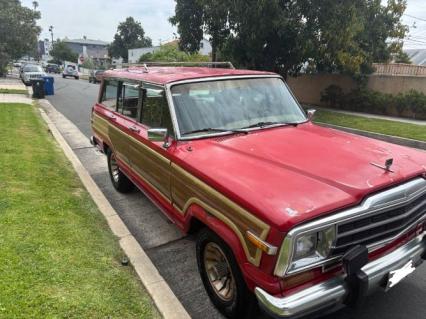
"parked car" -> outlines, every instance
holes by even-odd
[[[416,150],[315,125],[311,122],[313,111],[304,112],[281,77],[277,74],[257,71],[194,67],[146,67],[104,72],[98,101],[92,109],[93,144],[106,154],[111,182],[118,192],[128,192],[136,185],[185,233],[197,233],[196,254],[199,271],[206,290],[215,306],[228,318],[244,318],[255,298],[263,309],[275,317],[290,318],[333,311],[344,305],[353,305],[373,291],[394,289],[396,284],[419,266],[426,257],[426,154]]]
[[[64,78],[69,77],[74,77],[75,79],[79,79],[78,67],[77,64],[69,62],[65,62],[64,67],[62,74],[63,79]]]
[[[59,74],[61,71],[59,65],[55,64],[47,64],[46,68],[46,72],[49,73]]]
[[[89,83],[100,83],[102,80],[102,76],[104,72],[104,70],[91,70],[90,72],[89,79]]]
[[[22,70],[20,74],[21,78],[21,79],[25,85],[31,85],[31,81],[34,80],[40,79],[44,76],[46,76],[46,74],[43,70],[41,66],[36,64],[25,64],[22,68]]]

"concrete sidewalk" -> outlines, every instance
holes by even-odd
[[[0,94],[0,103],[21,103],[32,104],[32,100],[28,95],[24,94]],[[9,77],[5,77],[7,78],[0,78],[0,89],[21,90],[25,90],[27,89],[25,85],[18,79]]]
[[[0,89],[22,90],[26,90],[26,87],[19,78],[9,76],[5,78],[0,78]]]
[[[17,103],[32,104],[32,99],[26,95],[22,94],[0,94],[0,103]]]
[[[405,123],[419,125],[425,125],[426,127],[426,121],[422,120],[418,120],[405,118],[389,116],[372,114],[367,113],[357,112],[347,111],[334,109],[315,106],[311,106],[318,110],[322,110],[327,111],[344,114],[363,117],[367,118],[376,119],[380,119],[384,120],[400,122]]]

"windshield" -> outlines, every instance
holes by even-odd
[[[274,124],[279,123],[298,123],[306,121],[306,117],[284,83],[280,78],[256,78],[252,79],[243,79],[221,80],[175,85],[171,89],[177,119],[181,135],[189,135],[197,133],[203,130],[208,133],[210,128],[210,133],[217,133],[217,129],[236,130],[243,128],[264,126],[260,123]]]
[[[23,69],[24,72],[43,72],[42,68],[40,67],[42,66],[36,65],[26,65]]]

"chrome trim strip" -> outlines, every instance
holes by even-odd
[[[339,234],[337,234],[337,238],[340,238],[355,234],[358,232],[368,230],[375,227],[384,225],[388,223],[397,221],[408,217],[418,210],[424,205],[425,205],[426,199],[425,197],[425,200],[405,213],[396,216],[379,222],[375,222],[365,226],[355,229]]]
[[[342,306],[351,289],[345,280],[345,275],[341,275],[333,278],[321,283],[282,298],[272,296],[262,289],[258,287],[255,288],[255,294],[260,305],[269,313],[276,317],[287,318],[295,318],[321,311],[326,307],[337,307]],[[422,260],[422,256],[426,251],[426,232],[418,236],[408,243],[389,254],[375,260],[364,266],[361,270],[368,276],[368,284],[367,295],[382,287],[382,283],[391,271],[398,269],[405,265],[408,261],[413,260],[413,265],[418,266]]]
[[[306,233],[314,231],[318,231],[339,223],[350,221],[368,215],[381,212],[387,210],[396,206],[405,204],[426,193],[426,179],[420,177],[413,180],[366,198],[360,205],[328,216],[296,227],[289,231],[285,238],[281,247],[274,273],[277,276],[281,277],[287,274],[293,274],[302,270],[297,270],[290,272],[287,270],[292,258],[294,247],[294,243],[297,237]],[[302,269],[307,270],[313,268],[330,261],[330,258],[319,263],[313,264],[308,266]],[[371,250],[375,247],[369,247]]]

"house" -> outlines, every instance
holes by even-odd
[[[161,46],[153,46],[151,47],[139,48],[129,49],[128,52],[128,60],[130,64],[138,63],[141,56],[148,53],[153,53],[161,48],[159,47]],[[212,49],[211,45],[209,41],[205,39],[202,39],[200,43],[200,48],[199,53],[202,55],[210,55],[212,51]],[[179,40],[173,40],[163,43],[164,44],[169,44],[178,43]]]
[[[151,46],[153,47],[149,47],[130,49],[128,51],[128,62],[132,64],[137,63],[138,63],[141,56],[148,53],[153,53],[158,50],[159,50],[160,46]]]
[[[408,55],[410,59],[413,64],[418,65],[426,66],[426,49],[407,49],[403,51]]]
[[[72,51],[85,58],[90,58],[96,63],[101,65],[108,61],[108,52],[107,47],[109,43],[99,40],[93,40],[83,37],[83,39],[71,39],[65,38],[63,41],[69,46]]]

